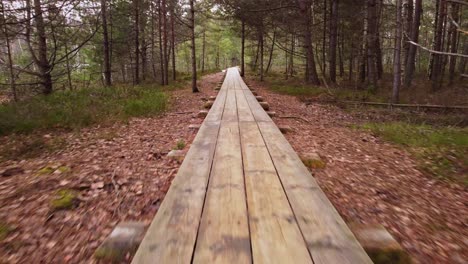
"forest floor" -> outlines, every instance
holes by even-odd
[[[311,103],[297,97],[273,92],[263,83],[249,80],[249,85],[253,88],[270,103],[271,110],[276,112],[275,123],[289,126],[294,130],[285,136],[298,153],[317,152],[326,163],[326,168],[312,170],[314,177],[342,216],[348,223],[357,222],[383,225],[401,244],[409,252],[415,263],[465,263],[468,258],[468,194],[466,185],[448,180],[439,180],[421,170],[419,161],[403,147],[387,142],[371,133],[354,128],[368,121],[370,117],[387,121],[389,116],[378,116],[378,110],[371,114],[366,113],[366,109],[361,109],[356,113],[346,111],[332,104]]]
[[[25,263],[33,261],[48,263],[94,263],[93,253],[119,221],[130,220],[151,222],[180,164],[167,158],[166,154],[173,148],[188,150],[196,132],[188,129],[188,125],[202,122],[196,116],[203,103],[203,99],[216,93],[212,89],[222,77],[222,73],[207,76],[200,81],[201,93],[193,95],[189,89],[170,91],[171,107],[165,114],[151,118],[132,118],[128,123],[118,122],[113,125],[97,126],[82,129],[78,132],[54,132],[24,136],[0,137],[0,145],[16,143],[21,148],[21,142],[39,138],[47,143],[39,146],[35,155],[0,162],[0,263]],[[388,143],[366,131],[352,127],[363,122],[364,116],[357,116],[332,105],[314,103],[307,105],[296,97],[275,93],[252,81],[260,95],[264,96],[278,116],[273,120],[278,124],[289,124],[294,130],[286,136],[297,152],[317,152],[326,162],[326,168],[311,171],[341,215],[349,222],[378,223],[386,227],[411,255],[417,263],[461,263],[468,258],[468,203],[467,187],[454,182],[437,180],[421,171],[413,155],[401,147]]]
[[[21,151],[14,151],[29,155],[0,162],[0,263],[29,263],[33,262],[50,263],[93,263],[93,253],[119,221],[137,220],[149,224],[153,218],[179,167],[179,162],[167,158],[167,153],[174,148],[188,150],[196,132],[188,129],[188,125],[201,123],[202,119],[195,117],[203,104],[204,99],[215,94],[214,88],[224,75],[220,73],[206,76],[198,83],[201,93],[193,94],[188,86],[182,90],[170,91],[170,109],[162,115],[150,118],[133,118],[126,122],[117,122],[112,125],[90,127],[81,129],[77,132],[55,132],[17,136],[10,135],[0,138],[0,144],[25,148],[22,142],[34,142]],[[33,143],[41,139],[37,145]]]

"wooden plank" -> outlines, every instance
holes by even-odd
[[[306,246],[284,192],[257,125],[255,122],[240,122],[241,145],[243,158],[246,189],[250,227],[253,261],[257,263],[313,263]]]
[[[251,263],[251,257],[250,242],[243,172],[238,122],[223,122],[220,129],[217,146],[210,178],[208,190],[199,231],[193,263]]]
[[[238,115],[239,121],[253,121],[255,120],[253,115],[250,109],[250,107],[248,103],[242,90],[236,90],[235,93],[237,104]]]
[[[225,121],[236,121],[238,120],[237,107],[236,101],[235,90],[231,89],[227,89],[227,96],[223,115],[222,120]]]
[[[220,90],[208,114],[205,119],[206,122],[220,121],[222,117],[223,112],[227,94],[227,90]]]
[[[160,208],[146,234],[132,262],[133,263],[190,263],[194,247],[205,197],[206,190],[220,124],[219,122],[207,122],[205,121],[201,127],[188,152],[185,159],[172,183],[170,188]]]
[[[321,189],[301,161],[296,153],[278,129],[274,123],[264,122],[258,124],[286,193],[299,225],[315,264],[322,263],[372,263],[372,262],[354,236]]]

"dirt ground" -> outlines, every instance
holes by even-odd
[[[325,168],[311,171],[324,191],[342,216],[347,222],[376,223],[383,225],[410,254],[415,263],[468,263],[468,190],[460,185],[442,182],[423,174],[417,167],[415,160],[404,150],[381,140],[367,133],[350,128],[350,125],[362,122],[361,118],[353,117],[337,107],[315,103],[306,105],[295,97],[271,93],[258,82],[250,81],[249,84],[270,103],[271,110],[277,112],[277,117],[273,118],[276,124],[289,125],[294,131],[285,135],[297,153],[317,152],[327,163]]]
[[[196,115],[203,105],[203,99],[216,94],[213,89],[222,77],[222,73],[207,76],[198,83],[201,93],[192,94],[189,87],[171,93],[171,110],[159,117],[151,118],[133,119],[126,124],[117,123],[110,127],[92,127],[73,133],[60,132],[41,135],[32,135],[28,137],[42,137],[47,141],[65,142],[59,150],[43,154],[37,157],[23,160],[10,160],[0,164],[0,173],[7,168],[17,168],[13,175],[0,178],[0,221],[8,224],[8,229],[13,229],[5,239],[0,242],[0,263],[93,263],[93,254],[95,250],[118,223],[124,220],[138,220],[149,224],[155,214],[177,171],[180,164],[166,157],[167,153],[182,141],[187,145],[183,148],[187,151],[197,131],[189,130],[188,125],[203,122]],[[57,194],[57,190],[70,190],[78,195],[72,210],[51,211],[51,201]],[[11,140],[21,140],[21,137],[2,137],[0,144],[12,143]]]

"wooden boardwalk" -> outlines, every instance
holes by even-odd
[[[134,258],[132,263],[317,263],[372,263],[362,248],[290,145],[243,81],[236,68],[230,68],[214,103],[202,125],[164,200]]]

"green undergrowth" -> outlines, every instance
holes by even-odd
[[[347,89],[336,87],[331,87],[327,88],[324,86],[317,86],[305,84],[304,81],[297,77],[290,78],[286,79],[280,76],[273,75],[267,77],[266,82],[270,90],[277,93],[300,97],[304,99],[311,98],[321,98],[325,100],[354,101],[364,101],[385,102],[389,100],[382,98],[375,94],[375,91],[371,89]]]
[[[158,114],[164,111],[168,105],[168,96],[163,92],[169,90],[176,89],[177,86],[164,87],[164,90],[151,85],[135,86],[137,87],[123,86],[119,86],[108,88],[93,88],[81,89],[73,91],[58,91],[48,96],[37,96],[15,103],[14,102],[0,105],[0,135],[4,135],[12,133],[29,133],[36,130],[46,130],[55,128],[70,129],[75,129],[103,122],[113,122],[119,120],[125,120],[131,117],[146,116],[150,116]]]
[[[450,127],[439,127],[420,124],[412,124],[401,122],[391,122],[387,123],[367,123],[356,127],[370,132],[390,142],[403,146],[411,152],[417,159],[419,163],[419,167],[423,170],[440,179],[456,181],[468,185],[468,128]]]

